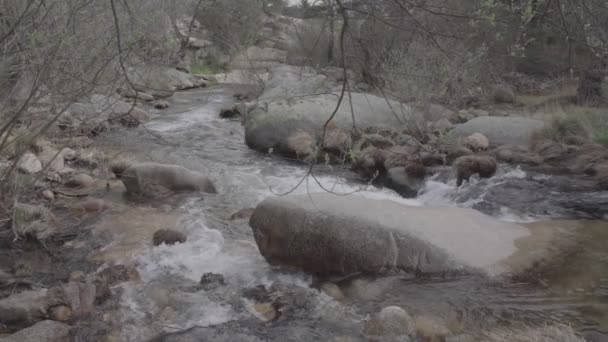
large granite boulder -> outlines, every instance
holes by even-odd
[[[115,96],[108,96],[95,94],[87,98],[82,99],[71,105],[59,119],[58,124],[60,128],[85,133],[97,133],[106,131],[111,124],[121,125],[127,127],[135,127],[148,120],[149,116],[147,112],[142,109],[138,106],[125,102]]]
[[[279,65],[270,70],[268,79],[266,80],[264,90],[259,99],[260,102],[297,97],[305,97],[316,94],[326,93],[330,93],[334,83],[328,80],[326,76],[317,73],[314,69],[307,67],[300,67],[288,65]]]
[[[319,136],[325,123],[329,119],[337,104],[338,100],[337,94],[318,94],[299,97],[288,100],[275,100],[267,102],[259,106],[248,115],[245,125],[245,141],[249,147],[262,152],[267,152],[271,149],[279,153],[291,155],[296,154],[289,148],[288,139],[299,132],[305,132],[313,136]],[[352,93],[352,101],[356,124],[359,129],[372,126],[377,127],[397,127],[407,120],[411,112],[411,108],[407,105],[368,94],[360,93]],[[345,97],[332,121],[331,126],[350,131],[353,125],[352,116],[349,100]]]
[[[145,92],[151,94],[156,97],[168,97],[178,90],[185,90],[200,87],[207,83],[191,74],[186,73],[173,68],[150,65],[129,69],[129,78],[137,91]]]
[[[251,46],[237,55],[233,60],[231,64],[231,69],[253,69],[266,68],[285,63],[287,58],[287,52],[285,51],[269,47],[265,47]]]
[[[270,198],[260,203],[249,221],[261,254],[272,264],[287,265],[320,275],[341,276],[357,273],[378,274],[392,270],[404,270],[413,272],[434,273],[452,272],[479,273],[486,275],[501,275],[524,270],[532,266],[535,257],[542,255],[540,249],[530,253],[518,249],[520,239],[531,236],[529,229],[519,225],[500,221],[472,209],[419,207],[408,206],[387,200],[372,200],[357,196],[337,196],[327,193],[312,194]]]
[[[546,125],[543,121],[532,119],[517,117],[499,117],[482,116],[473,119],[465,123],[457,125],[451,132],[458,137],[466,137],[479,132],[489,139],[490,144],[494,147],[507,144],[514,145],[529,145],[529,144],[534,133],[542,129]]]

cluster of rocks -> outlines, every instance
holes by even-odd
[[[594,176],[600,188],[606,188],[606,148],[582,137],[572,136],[562,142],[543,138],[541,132],[548,127],[545,122],[524,117],[508,116],[479,109],[462,110],[457,112],[436,104],[420,105],[402,103],[370,94],[354,92],[338,106],[339,93],[335,89],[335,80],[311,69],[281,65],[271,69],[266,88],[256,102],[241,103],[221,111],[221,117],[240,117],[245,127],[245,141],[249,147],[263,153],[271,153],[309,163],[323,163],[348,164],[368,181],[389,187],[406,197],[415,197],[423,184],[426,175],[433,173],[433,166],[453,165],[458,186],[475,174],[484,177],[494,176],[498,162],[540,168],[548,172],[569,172]],[[515,103],[514,91],[507,86],[499,85],[492,90],[494,103]]]
[[[112,296],[112,287],[128,281],[137,281],[139,277],[137,270],[121,265],[107,267],[100,271],[88,275],[80,271],[72,272],[66,282],[60,285],[48,288],[39,288],[32,284],[31,288],[4,298],[0,299],[0,332],[2,341],[64,341],[71,340],[72,325],[79,321],[93,317],[96,313],[96,307],[107,301]]]

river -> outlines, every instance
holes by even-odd
[[[415,199],[404,199],[391,191],[362,184],[352,172],[338,167],[321,166],[315,169],[315,178],[309,176],[295,189],[307,172],[307,167],[275,156],[260,154],[246,147],[240,122],[220,119],[218,113],[222,106],[233,101],[231,88],[214,87],[208,89],[177,93],[171,100],[171,108],[141,129],[111,136],[111,144],[147,160],[178,164],[209,175],[218,189],[218,195],[180,197],[176,204],[178,228],[188,234],[188,242],[178,245],[141,248],[133,253],[143,282],[123,284],[118,334],[121,341],[146,341],[155,336],[164,341],[328,341],[340,336],[350,336],[353,341],[361,340],[360,320],[388,305],[400,305],[413,314],[431,314],[444,320],[454,332],[468,332],[501,326],[534,325],[559,321],[572,325],[590,341],[608,341],[608,253],[603,242],[608,241],[608,222],[600,221],[608,208],[601,208],[601,203],[608,203],[608,193],[583,193],[572,190],[567,181],[529,171],[501,166],[497,176],[489,180],[474,181],[458,190],[447,169],[428,180],[423,194]],[[258,253],[250,228],[245,220],[229,220],[230,215],[240,209],[253,207],[266,197],[288,192],[301,193],[323,191],[317,182],[337,193],[394,200],[411,205],[443,205],[473,207],[504,220],[526,223],[559,219],[565,225],[576,225],[584,234],[585,248],[540,282],[510,281],[497,282],[473,277],[441,279],[418,279],[403,274],[376,279],[354,279],[339,283],[347,298],[339,302],[310,287],[314,280],[309,275],[270,267]],[[287,308],[280,320],[262,324],[244,295],[247,289],[275,283],[284,294]],[[212,291],[201,290],[196,285],[203,274],[209,272],[222,274],[226,284]]]

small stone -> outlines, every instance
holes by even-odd
[[[223,275],[214,273],[204,273],[200,280],[200,283],[205,291],[210,291],[225,285],[225,281]]]
[[[465,123],[475,118],[475,115],[470,111],[464,110],[462,110],[458,112],[455,120],[455,123]]]
[[[169,103],[166,101],[159,101],[154,104],[154,106],[155,108],[160,110],[169,108]]]
[[[153,236],[153,242],[154,246],[158,246],[162,244],[173,245],[177,243],[182,243],[186,242],[187,238],[185,234],[181,232],[173,230],[167,229],[162,229],[155,232]]]
[[[96,288],[96,303],[100,304],[104,302],[112,296],[112,292],[111,287],[125,282],[140,280],[139,274],[135,268],[123,265],[115,265],[104,269],[94,276],[94,284]]]
[[[483,151],[488,149],[490,144],[489,139],[484,135],[480,133],[473,133],[464,139],[463,143],[465,147],[466,147],[473,151]]]
[[[44,178],[47,180],[51,182],[55,182],[57,183],[61,182],[62,179],[60,174],[56,172],[52,172],[54,173],[50,173]]]
[[[177,318],[177,314],[176,310],[172,307],[170,306],[166,306],[161,312],[159,316],[162,320],[171,322],[175,320]]]
[[[49,171],[57,172],[61,170],[65,167],[64,159],[60,152],[48,146],[42,146],[42,151],[38,155],[38,157],[42,163],[44,168],[45,168]]]
[[[463,156],[472,155],[475,153],[468,148],[463,146],[453,146],[448,152],[446,157],[446,161],[450,164],[454,162],[457,159]]]
[[[154,100],[154,96],[153,96],[150,94],[143,92],[137,92],[137,97],[138,99],[146,102],[150,102]]]
[[[242,220],[249,219],[253,213],[255,209],[256,208],[243,208],[234,213],[230,216],[230,220]]]
[[[426,316],[420,316],[416,318],[415,326],[417,334],[425,340],[428,341],[444,341],[446,336],[450,335],[450,331],[445,325],[445,323],[435,318]]]
[[[20,159],[18,163],[18,170],[24,173],[28,174],[32,174],[41,171],[43,167],[41,162],[33,153],[27,152]]]
[[[344,295],[341,290],[336,284],[328,282],[321,284],[320,290],[330,297],[331,297],[337,301],[340,301],[344,299]]]
[[[476,117],[487,116],[489,116],[489,112],[485,110],[479,109],[474,109],[469,112],[472,114]]]
[[[514,103],[515,101],[515,94],[513,90],[510,86],[502,84],[498,84],[493,87],[492,92],[493,99],[495,103]]]
[[[264,322],[269,322],[275,320],[278,316],[277,310],[275,308],[272,303],[257,303],[252,306],[257,314],[256,316],[261,320]]]
[[[65,305],[60,305],[50,308],[49,313],[49,318],[54,321],[58,321],[63,322],[69,321],[72,317],[72,312],[71,308]]]
[[[64,148],[61,152],[61,154],[66,161],[71,161],[75,159],[77,155],[76,151],[70,148]]]
[[[220,109],[220,115],[219,113],[220,118],[222,118],[229,119],[238,117],[241,114],[238,109],[236,105],[231,107],[225,107]]]
[[[55,199],[55,195],[54,195],[53,191],[46,189],[48,190],[44,190],[41,192],[41,196],[45,199],[50,200],[48,201],[53,201]]]
[[[77,173],[78,172],[74,169],[69,167],[64,167],[64,168],[57,172],[57,174],[65,176],[66,175],[72,175]]]
[[[409,314],[402,308],[395,306],[391,306],[383,309],[376,315],[367,321],[366,320],[364,330],[367,335],[377,336],[404,335],[408,336],[413,334],[416,328],[415,322]]]
[[[69,279],[70,282],[85,282],[86,278],[86,274],[84,272],[80,271],[75,271],[70,274]]]
[[[66,186],[74,188],[85,188],[89,187],[94,183],[94,179],[90,176],[86,174],[82,173],[81,173],[70,178],[65,184]]]
[[[95,309],[96,291],[96,286],[93,284],[77,282],[71,282],[61,286],[64,296],[70,304],[74,318],[78,318],[86,316],[92,313]]]
[[[433,132],[443,133],[452,129],[455,126],[446,118],[442,118],[430,124],[430,127]]]

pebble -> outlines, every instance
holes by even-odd
[[[49,317],[50,319],[55,321],[64,322],[69,321],[72,317],[72,312],[71,308],[65,305],[59,305],[52,307],[49,311]]]
[[[46,189],[48,190],[43,190],[41,193],[42,197],[50,201],[53,201],[55,199],[55,195],[54,195],[53,191]]]

